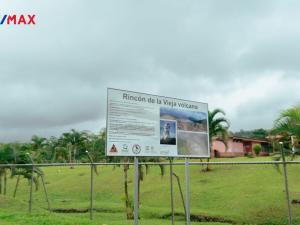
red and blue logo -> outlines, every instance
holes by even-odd
[[[1,16],[0,14],[0,25],[35,25],[35,16],[34,14],[28,15],[22,15],[24,14],[19,15],[13,14],[15,15],[5,15]]]

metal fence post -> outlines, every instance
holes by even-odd
[[[291,204],[289,194],[288,184],[288,180],[286,168],[285,154],[284,153],[283,144],[284,143],[280,142],[281,148],[282,159],[283,165],[283,170],[285,186],[285,190],[287,203],[288,211],[288,224],[291,225],[292,225],[292,219],[291,208]]]
[[[134,157],[134,225],[138,225],[138,214],[139,209],[138,188],[138,181],[139,177],[138,166],[138,157]]]
[[[33,188],[34,172],[34,164],[32,158],[31,158],[29,153],[26,153],[26,154],[30,160],[32,164],[32,172],[31,176],[30,189],[29,205],[29,213],[33,212],[32,211],[32,196]]]
[[[29,206],[29,213],[33,212],[32,211],[32,198],[33,186],[34,172],[34,166],[32,166],[31,183],[30,181],[30,191]]]
[[[171,157],[170,159],[170,190],[171,194],[170,192],[171,202],[171,210],[172,216],[171,214],[172,218],[172,225],[176,224],[174,222],[174,200],[173,185],[173,168],[172,161],[173,161]]]
[[[190,225],[190,181],[189,164],[189,159],[187,158],[185,158],[185,172],[186,188],[186,224],[189,225]]]
[[[90,188],[90,219],[93,220],[93,195],[94,189],[93,191],[94,187],[94,167],[92,163],[91,166],[91,179],[90,183],[91,181]]]
[[[93,161],[88,151],[86,151],[86,152],[91,163],[90,170],[91,170],[90,173],[91,171],[90,180],[90,220],[93,220],[93,200],[94,184],[94,168]]]

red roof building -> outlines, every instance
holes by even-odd
[[[253,147],[258,144],[262,147],[262,152],[267,152],[267,148],[269,147],[269,141],[265,139],[266,140],[257,139],[232,136],[227,141],[226,145],[221,141],[217,139],[212,141],[212,157],[237,157],[244,156],[250,153],[255,156],[255,151],[254,153]]]

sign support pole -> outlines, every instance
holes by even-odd
[[[186,189],[186,225],[190,225],[190,181],[189,164],[189,159],[187,158],[185,158],[185,173]]]
[[[172,225],[176,224],[174,222],[174,199],[173,184],[173,163],[172,165],[173,160],[174,159],[170,158],[170,185],[171,203],[172,219]]]
[[[139,174],[138,169],[138,157],[134,157],[134,225],[138,225],[138,214],[139,206],[138,185]]]

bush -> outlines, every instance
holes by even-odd
[[[260,144],[255,144],[253,148],[254,151],[257,156],[259,155],[259,154],[262,150],[262,148]]]

